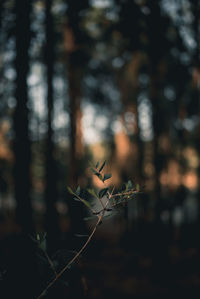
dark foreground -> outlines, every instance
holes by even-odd
[[[186,227],[180,232],[171,232],[167,229],[156,225],[143,223],[137,226],[137,230],[132,230],[122,234],[117,238],[104,238],[102,233],[96,235],[85,251],[78,264],[73,267],[66,273],[62,276],[62,280],[54,285],[44,297],[49,299],[53,298],[60,299],[66,298],[73,299],[85,298],[90,299],[106,299],[114,298],[127,299],[132,298],[137,299],[164,298],[168,299],[173,297],[182,298],[200,298],[200,258],[198,226],[192,227]],[[23,298],[36,298],[52,278],[52,272],[45,260],[40,258],[34,244],[28,236],[17,233],[10,233],[3,237],[0,242],[0,267],[1,275],[0,279],[1,291],[0,299]],[[63,255],[64,257],[62,262],[64,263],[70,258]]]

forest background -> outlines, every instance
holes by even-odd
[[[89,231],[90,227],[83,219],[87,212],[67,191],[67,186],[88,188],[92,185],[98,189],[102,187],[97,178],[90,176],[90,164],[106,161],[106,170],[113,175],[109,185],[118,188],[125,182],[131,181],[142,189],[142,193],[124,207],[100,228],[93,246],[86,257],[84,277],[88,284],[87,298],[106,298],[112,295],[127,298],[134,295],[149,298],[163,292],[171,297],[171,292],[181,295],[200,290],[200,278],[198,272],[200,261],[199,249],[200,207],[199,196],[200,98],[200,1],[176,0],[81,0],[0,0],[0,210],[0,227],[2,284],[8,294],[16,289],[22,297],[24,292],[34,288],[33,299],[44,286],[44,282],[33,282],[27,273],[38,273],[34,267],[35,256],[31,249],[33,245],[27,236],[47,231],[47,247],[50,255],[58,250],[77,249],[82,241],[73,236]],[[127,261],[119,282],[116,273],[121,272],[120,259]],[[103,287],[97,284],[100,272],[105,274]],[[14,286],[12,291],[8,287],[12,281]],[[41,276],[45,273],[43,268],[39,270]],[[28,263],[21,267],[23,259]],[[102,269],[96,260],[101,260]],[[113,270],[108,276],[108,268]],[[117,259],[111,260],[113,254]]]

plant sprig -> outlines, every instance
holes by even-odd
[[[91,232],[83,246],[79,250],[71,260],[57,273],[53,267],[53,264],[47,253],[45,255],[50,265],[54,271],[54,277],[49,283],[46,287],[36,299],[40,299],[41,297],[45,295],[48,290],[61,276],[80,256],[91,240],[95,233],[98,227],[102,222],[106,212],[110,211],[112,212],[114,207],[129,200],[134,198],[134,195],[140,192],[138,185],[134,186],[130,180],[125,184],[125,188],[122,192],[114,193],[114,186],[111,191],[105,182],[111,178],[113,174],[107,173],[103,174],[102,172],[106,164],[105,160],[101,165],[98,161],[95,167],[91,167],[91,170],[94,175],[97,176],[99,180],[103,182],[104,188],[99,190],[98,194],[92,189],[87,189],[88,193],[94,198],[100,202],[102,209],[98,210],[94,209],[89,201],[81,197],[81,189],[79,185],[76,190],[77,191],[73,191],[70,187],[67,187],[69,193],[73,196],[74,200],[78,200],[88,208],[92,214],[96,218],[96,222]],[[106,200],[104,203],[102,200],[104,197]],[[88,219],[92,217],[88,217]]]

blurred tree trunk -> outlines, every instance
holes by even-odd
[[[196,1],[193,1],[192,11],[192,15],[194,16],[193,28],[194,32],[194,37],[196,44],[196,48],[194,54],[194,63],[195,65],[199,70],[200,66],[199,56],[200,42],[200,32],[199,28],[200,22],[200,4],[198,0],[194,0]]]
[[[196,114],[195,113],[197,108],[198,110],[198,114],[200,114],[200,103],[199,99],[200,81],[200,60],[199,56],[200,42],[200,28],[199,30],[200,22],[200,5],[199,1],[195,0],[194,2],[193,0],[192,10],[192,14],[194,17],[193,25],[194,37],[196,44],[196,46],[193,57],[193,66],[192,81],[193,93],[193,97],[194,101],[192,101],[193,106],[192,113]]]
[[[159,149],[159,139],[162,129],[162,120],[161,122],[162,115],[160,109],[160,101],[158,93],[159,89],[159,84],[158,79],[159,75],[155,69],[153,65],[151,67],[151,74],[150,78],[151,82],[150,87],[150,95],[149,93],[151,103],[153,108],[152,115],[153,134],[154,134],[152,145],[153,151],[153,156],[154,176],[154,184],[153,199],[155,202],[155,220],[158,221],[160,220],[160,183],[159,178],[161,169],[161,165]]]
[[[119,84],[121,96],[123,107],[123,118],[127,133],[129,137],[131,144],[130,152],[125,165],[122,166],[127,170],[127,177],[122,178],[122,181],[128,181],[128,179],[132,179],[133,181],[137,181],[142,179],[142,157],[143,149],[139,134],[138,111],[137,99],[140,91],[139,87],[139,72],[143,59],[143,55],[138,51],[133,51],[131,60],[125,66],[123,71],[121,70],[119,74]],[[134,169],[134,174],[132,170],[132,169]]]
[[[68,72],[69,92],[69,97],[70,119],[70,138],[69,169],[69,182],[70,186],[74,187],[77,185],[78,175],[78,164],[83,156],[84,152],[82,140],[82,127],[81,122],[82,118],[81,105],[81,90],[82,70],[77,63],[79,59],[79,50],[75,40],[73,29],[68,23],[65,29],[64,42],[66,57],[67,68]]]
[[[193,3],[192,10],[194,18],[193,25],[194,36],[196,44],[196,48],[194,52],[193,61],[192,83],[192,89],[193,87],[191,106],[192,114],[195,114],[197,108],[197,115],[200,116],[200,59],[199,55],[200,43],[200,4],[198,0],[194,0]],[[197,150],[200,146],[200,140],[199,136],[200,130],[200,125],[198,125],[195,141]],[[200,199],[198,202],[198,227],[200,227]],[[198,171],[198,175],[200,175],[200,166],[198,166],[197,171]]]
[[[67,19],[64,30],[64,46],[66,57],[66,63],[68,75],[69,91],[70,124],[70,141],[69,164],[69,184],[73,187],[75,187],[80,174],[80,164],[84,154],[84,148],[82,140],[82,127],[81,122],[82,118],[81,103],[82,94],[81,89],[81,84],[83,76],[85,66],[87,63],[88,59],[84,49],[87,42],[87,35],[83,29],[83,21],[85,13],[89,5],[89,0],[76,1],[72,0],[67,0]]]
[[[54,251],[57,244],[58,232],[58,214],[56,208],[57,193],[56,178],[57,180],[56,171],[55,150],[53,140],[53,131],[52,127],[53,115],[53,105],[54,101],[53,86],[54,67],[55,57],[54,48],[55,40],[54,36],[55,36],[54,32],[53,19],[51,11],[52,7],[52,0],[46,0],[45,3],[46,21],[45,25],[46,31],[46,41],[45,54],[47,77],[47,106],[48,110],[47,121],[48,128],[46,146],[46,160],[45,164],[46,170],[46,187],[45,192],[46,208],[46,212],[45,225],[47,233],[47,243],[50,250]]]
[[[3,8],[4,0],[1,0],[0,3],[0,31],[2,26],[2,22]]]
[[[16,56],[15,60],[16,76],[16,86],[15,90],[16,106],[14,114],[14,129],[15,133],[14,148],[15,159],[14,174],[15,196],[17,204],[16,212],[17,218],[17,222],[21,225],[22,231],[31,233],[33,231],[32,212],[30,197],[31,180],[30,175],[31,154],[31,150],[29,136],[29,111],[27,106],[28,100],[28,95],[27,78],[29,70],[29,56],[28,54],[30,42],[30,19],[31,1],[23,0],[15,0],[16,24]]]
[[[84,149],[82,139],[82,127],[81,120],[82,122],[81,99],[81,83],[83,72],[79,65],[80,59],[80,54],[79,49],[75,41],[76,38],[72,26],[67,22],[65,29],[64,41],[66,62],[68,76],[69,92],[70,123],[70,139],[69,158],[68,181],[68,185],[74,189],[78,187],[78,180],[80,173],[80,164],[84,154]],[[69,209],[71,225],[71,230],[72,234],[77,233],[83,232],[85,225],[83,218],[84,213],[82,205],[73,200],[73,196],[67,205],[69,205]]]
[[[160,1],[148,1],[149,8],[151,13],[147,17],[146,22],[147,32],[146,32],[148,40],[147,51],[150,82],[149,91],[149,96],[152,106],[152,117],[153,133],[154,135],[152,143],[153,157],[154,174],[153,172],[152,179],[154,180],[153,193],[153,199],[155,203],[155,221],[160,220],[160,210],[161,206],[160,195],[160,173],[163,165],[162,156],[160,152],[159,146],[160,138],[161,134],[165,131],[165,115],[164,106],[162,101],[161,92],[165,78],[166,72],[166,67],[165,58],[167,54],[170,49],[170,45],[167,38],[167,34],[169,26],[169,20],[163,17],[161,13],[161,8]],[[159,45],[157,44],[159,40]]]
[[[74,187],[77,185],[79,176],[78,165],[79,162],[83,156],[82,130],[82,126],[81,122],[82,118],[81,105],[81,97],[80,84],[81,78],[79,78],[80,70],[75,68],[74,67],[69,54],[68,61],[68,75],[69,85],[70,117],[70,156],[69,173],[70,175],[69,180],[70,186]]]

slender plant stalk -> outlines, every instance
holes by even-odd
[[[112,196],[112,198],[117,197],[123,196],[127,196],[131,195],[135,193],[137,193],[139,192],[135,190],[131,190],[129,191],[120,193],[112,194],[111,198]]]
[[[36,299],[40,299],[51,286],[57,281],[70,265],[80,256],[83,251],[87,246],[91,240],[96,231],[98,226],[101,222],[104,215],[104,213],[102,213],[99,217],[98,215],[98,220],[95,225],[92,231],[84,245],[82,247],[68,264],[64,266],[62,270],[58,273],[56,273],[56,276],[51,280],[47,286],[42,292]]]
[[[53,271],[55,275],[56,277],[57,275],[57,273],[53,263],[46,251],[47,250],[43,250],[44,253],[51,267],[51,268]]]
[[[83,204],[87,206],[93,215],[95,215],[98,219],[93,229],[88,238],[84,244],[81,248],[69,262],[63,267],[61,271],[57,273],[54,267],[53,263],[46,252],[44,250],[47,259],[50,265],[54,272],[55,276],[48,284],[46,287],[36,299],[40,299],[46,292],[61,276],[70,266],[72,263],[76,261],[87,246],[91,240],[96,231],[98,226],[102,221],[103,218],[111,199],[115,198],[117,201],[117,197],[123,196],[129,198],[129,196],[135,193],[138,193],[138,191],[134,190],[133,189],[126,192],[119,193],[113,194],[114,190],[114,187],[111,192],[108,190],[106,194],[107,198],[107,200],[104,204],[100,197],[97,198],[102,206],[102,208],[100,211],[96,211],[91,207],[86,204],[86,201],[82,199],[79,195],[70,190],[70,193],[80,200]],[[105,162],[104,162],[101,167],[99,171],[99,175],[101,173],[100,172],[103,168],[105,164]],[[111,208],[120,203],[117,202],[112,204],[111,203]],[[103,181],[105,187],[108,188],[105,182]]]

